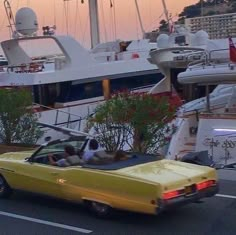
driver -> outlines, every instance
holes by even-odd
[[[72,165],[77,165],[82,163],[80,158],[76,155],[74,147],[71,145],[65,145],[64,147],[64,151],[65,153],[64,158],[61,159],[57,161],[56,162],[53,158],[53,154],[49,154],[48,156],[50,164],[62,167],[66,167]]]

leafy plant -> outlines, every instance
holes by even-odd
[[[19,143],[27,145],[35,144],[37,140],[41,137],[42,133],[37,125],[37,117],[31,108],[32,104],[32,98],[30,90],[19,88],[14,88],[10,89],[1,89],[0,92],[0,141],[6,144]]]
[[[173,120],[176,109],[176,105],[170,103],[168,96],[156,96],[145,93],[130,93],[127,91],[114,94],[111,99],[102,104],[97,107],[94,117],[90,118],[89,123],[92,128],[99,134],[97,138],[101,145],[108,151],[114,151],[125,148],[124,146],[129,147],[131,151],[146,153],[157,153],[158,149],[163,146],[169,141],[169,137],[173,134],[175,128],[167,124],[172,118]]]

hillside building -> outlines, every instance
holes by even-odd
[[[225,14],[206,16],[201,17],[189,18],[185,19],[185,26],[191,31],[189,32],[195,33],[200,30],[204,30],[205,31],[209,34],[209,38],[212,39],[228,38],[229,36],[236,37],[236,13],[228,13],[230,14]]]

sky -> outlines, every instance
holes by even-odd
[[[66,2],[63,0],[9,0],[14,15],[20,7],[31,7],[36,13],[39,25],[39,30],[38,35],[42,34],[41,27],[47,25],[51,26],[55,24],[57,27],[56,34],[67,34],[74,37],[84,46],[88,48],[90,47],[90,36],[88,12],[88,0],[84,0],[84,4],[81,4],[81,0],[70,0]],[[98,0],[99,10],[100,32],[102,42],[118,39],[127,40],[134,39],[138,39],[142,37],[141,29],[139,24],[134,0],[112,0],[113,4],[112,9],[110,6],[110,0]],[[162,1],[160,0],[138,0],[138,3],[145,31],[150,31],[158,27],[160,20],[164,19]],[[182,11],[184,7],[192,4],[198,2],[198,0],[166,0],[166,4],[169,12],[174,18]],[[3,3],[1,0],[0,11],[0,40],[9,39],[10,35],[7,26],[8,24]]]

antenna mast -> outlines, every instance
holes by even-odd
[[[203,22],[203,0],[201,0],[201,29],[203,30],[204,27]]]
[[[162,0],[163,7],[164,9],[164,13],[168,24],[169,26],[170,20],[169,15],[166,4],[165,0]]]
[[[99,24],[98,9],[98,5],[97,0],[89,0],[89,7],[90,23],[91,41],[91,47],[93,48],[98,44],[100,43]]]
[[[168,26],[170,33],[172,32],[173,23],[172,19],[169,15],[169,12],[168,12],[165,0],[162,0],[163,8],[164,8],[164,12]]]
[[[11,7],[11,6],[8,0],[4,0],[4,5],[5,9],[9,24],[9,26],[8,26],[10,30],[11,34],[12,37],[16,32],[14,29],[15,25],[15,22],[13,14]]]
[[[144,27],[143,26],[140,12],[139,7],[137,1],[138,0],[135,0],[135,3],[137,11],[139,21],[141,29],[143,36],[144,38],[145,32]]]

